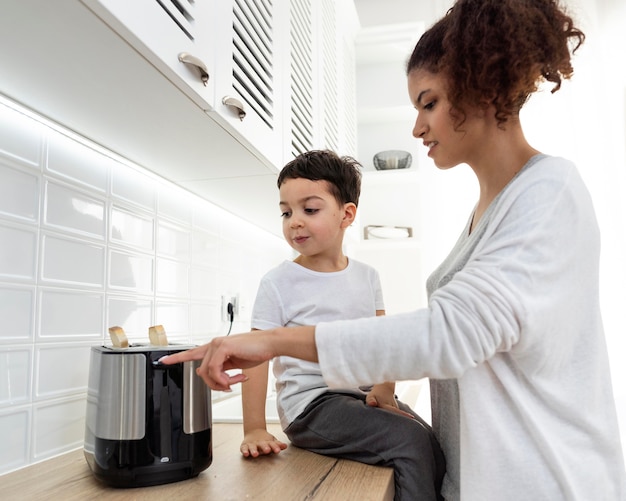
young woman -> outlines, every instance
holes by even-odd
[[[448,462],[442,492],[446,500],[625,500],[625,476],[598,294],[600,239],[592,202],[573,162],[538,152],[526,141],[519,118],[520,109],[539,84],[546,81],[555,92],[572,74],[571,56],[585,38],[556,0],[458,0],[446,15],[421,37],[407,65],[409,96],[418,113],[412,134],[423,142],[436,166],[444,170],[465,162],[473,169],[481,189],[478,201],[450,254],[428,279],[429,307],[401,315],[326,323],[308,327],[274,329],[246,337],[220,338],[167,362],[205,358],[199,372],[213,389],[226,389],[246,376],[228,376],[226,369],[251,366],[278,354],[319,361],[325,381],[332,387],[430,377],[434,430]]]

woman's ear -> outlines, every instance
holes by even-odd
[[[351,202],[344,204],[344,215],[341,227],[344,229],[348,227],[355,221],[357,208],[355,204]]]

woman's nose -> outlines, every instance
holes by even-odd
[[[412,134],[415,138],[422,138],[426,131],[426,125],[420,119],[419,114],[415,121],[413,129]]]

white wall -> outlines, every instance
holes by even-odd
[[[200,344],[227,332],[228,325],[220,320],[221,295],[240,294],[240,316],[233,327],[233,332],[248,330],[251,306],[261,275],[292,253],[284,240],[261,230],[100,148],[25,111],[0,96],[0,444],[0,475],[82,446],[90,347],[108,342],[108,326],[122,325],[132,343],[148,342],[148,326],[162,324],[171,342]]]

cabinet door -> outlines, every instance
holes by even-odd
[[[348,1],[322,0],[290,0],[289,83],[286,87],[290,113],[285,122],[289,128],[285,131],[287,147],[287,161],[306,150],[327,148],[342,154],[356,156],[356,104],[354,42],[358,21],[353,3]]]
[[[321,147],[332,149],[341,154],[354,156],[356,152],[356,92],[355,79],[356,67],[354,51],[354,42],[358,25],[358,19],[353,2],[337,2],[333,0],[321,0],[319,4],[320,14],[320,28],[319,33],[320,59],[323,63],[319,80],[321,143]]]
[[[204,110],[212,109],[214,96],[214,47],[211,16],[215,0],[80,0],[124,39],[164,75]]]
[[[313,149],[319,142],[317,138],[318,130],[316,122],[319,112],[319,100],[316,95],[319,68],[316,41],[317,23],[315,7],[312,0],[290,0],[290,31],[288,75],[290,85],[284,87],[288,95],[288,107],[289,112],[285,120],[288,128],[285,132],[286,138],[286,161],[306,151]]]
[[[216,56],[215,107],[211,115],[228,129],[241,142],[256,151],[274,172],[282,167],[283,159],[282,133],[284,121],[282,99],[284,53],[283,44],[286,36],[287,3],[268,0],[220,0],[215,3],[214,19],[217,24],[215,29],[216,41]]]

